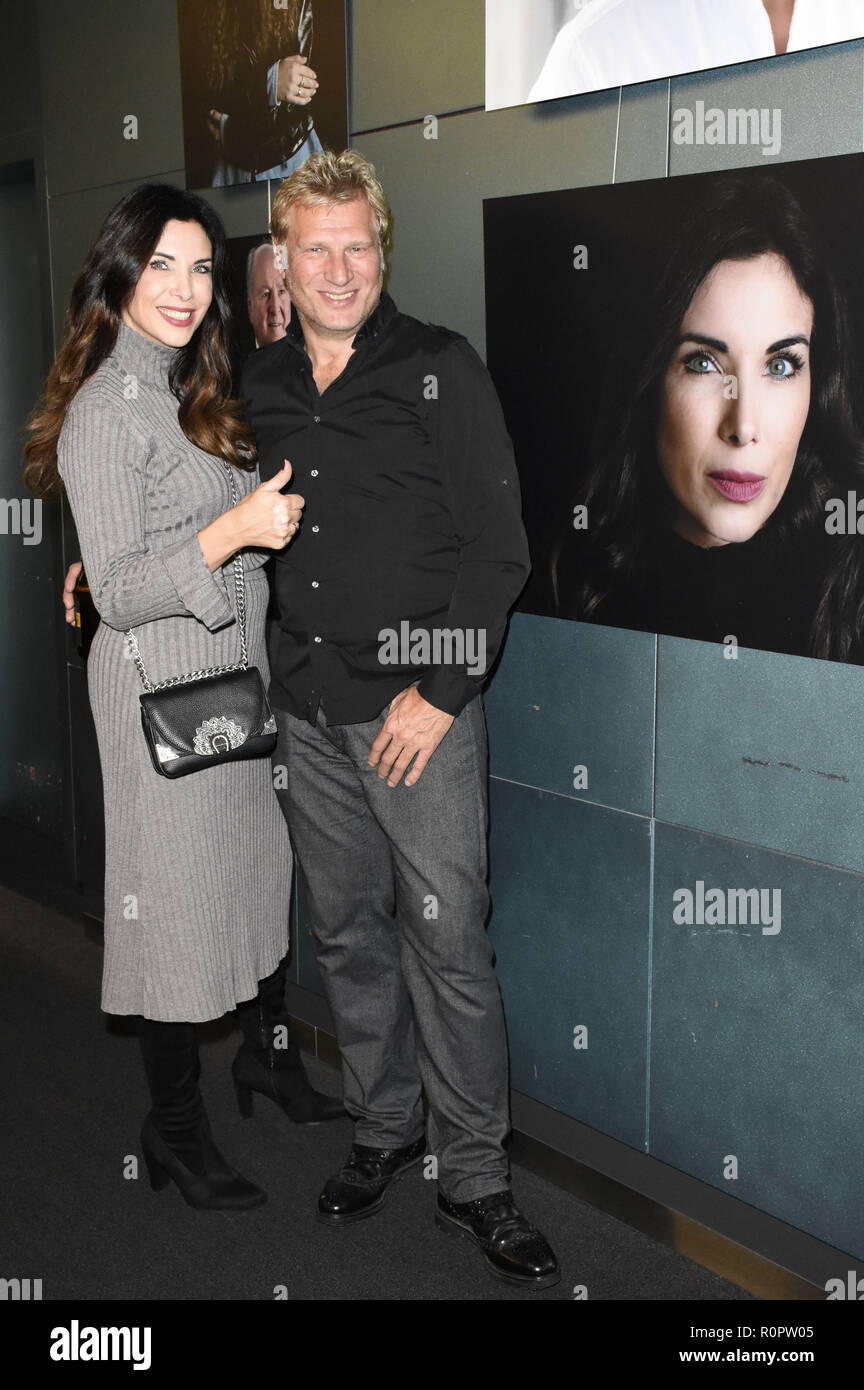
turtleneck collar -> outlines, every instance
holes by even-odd
[[[174,348],[151,341],[121,321],[115,345],[111,355],[128,374],[150,384],[167,385],[169,369],[175,354]]]

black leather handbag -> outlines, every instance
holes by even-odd
[[[125,635],[145,691],[140,697],[142,727],[154,769],[161,777],[176,778],[226,762],[268,755],[276,745],[277,728],[259,669],[248,665],[245,614],[245,582],[241,555],[234,556],[234,578],[241,653],[239,663],[193,672],[153,684],[148,677],[134,633],[126,629]],[[222,461],[227,472],[235,505],[237,497],[233,475],[228,465]]]

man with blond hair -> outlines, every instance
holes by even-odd
[[[275,783],[306,883],[319,966],[342,1053],[345,1105],[355,1122],[354,1143],[343,1169],[325,1184],[318,1207],[320,1219],[336,1227],[367,1217],[381,1207],[389,1183],[428,1154],[426,1174],[439,1176],[437,1224],[474,1240],[495,1275],[524,1287],[546,1287],[560,1278],[554,1253],[513,1203],[503,1143],[509,1128],[506,1042],[502,1007],[487,933],[487,754],[481,688],[530,567],[512,451],[491,379],[464,337],[402,315],[382,287],[391,224],[387,201],[372,165],[355,151],[313,155],[282,184],[274,200],[270,228],[294,309],[285,337],[253,353],[244,370],[243,391],[258,443],[261,478],[271,478],[290,460],[292,486],[306,499],[303,523],[291,546],[276,556],[274,586],[279,612],[271,649],[271,697],[279,727]],[[420,1083],[429,1107],[425,1127]]]

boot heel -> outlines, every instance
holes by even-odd
[[[234,1084],[239,1111],[242,1118],[250,1118],[254,1116],[254,1110],[253,1091],[247,1086],[235,1079]]]
[[[170,1183],[170,1176],[156,1158],[145,1149],[144,1157],[152,1191],[160,1191]]]
[[[266,1200],[266,1194],[230,1167],[214,1143],[205,1113],[198,1125],[186,1135],[177,1135],[179,1143],[186,1146],[186,1159],[199,1159],[204,1169],[197,1174],[164,1140],[148,1118],[142,1131],[142,1147],[153,1191],[159,1191],[173,1181],[189,1206],[198,1209],[231,1210],[246,1210],[262,1205]],[[199,1151],[195,1156],[190,1140]]]

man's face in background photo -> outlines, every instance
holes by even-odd
[[[252,252],[247,285],[247,308],[257,347],[284,338],[290,320],[291,308],[290,298],[284,282],[284,277],[274,262],[273,248],[269,243],[258,247]]]

